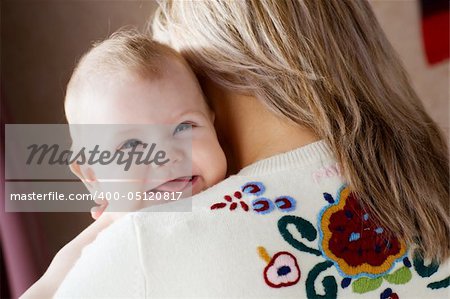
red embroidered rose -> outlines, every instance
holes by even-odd
[[[369,220],[370,216],[362,208],[354,194],[350,192],[348,188],[341,188],[338,203],[325,207],[321,214],[320,222],[321,238],[320,244],[322,250],[326,256],[337,263],[340,270],[347,276],[357,276],[358,274],[365,273],[373,275],[381,275],[388,271],[397,259],[401,258],[406,251],[405,243],[396,238],[388,238],[384,229],[375,225]],[[325,199],[330,202],[329,194]]]

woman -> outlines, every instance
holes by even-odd
[[[106,230],[89,248],[65,279],[56,296],[116,296],[295,297],[362,297],[361,293],[376,292],[382,298],[445,296],[448,289],[449,209],[447,145],[436,125],[427,114],[409,83],[397,57],[382,32],[366,1],[300,1],[250,0],[246,1],[163,1],[155,17],[154,36],[181,51],[198,73],[207,96],[216,112],[216,125],[231,165],[230,173],[237,174],[192,199],[193,213],[143,213],[131,215]],[[112,244],[117,246],[102,255],[98,253]],[[241,201],[255,214],[248,215]],[[321,280],[324,290],[315,289]]]

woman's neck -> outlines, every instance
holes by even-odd
[[[228,161],[229,174],[233,174],[245,167],[255,162],[311,143],[321,139],[311,130],[295,124],[277,115],[271,111],[259,100],[254,97],[231,94],[225,99],[222,98],[218,103],[213,103],[213,107],[215,111],[220,111],[216,116],[216,125],[219,132],[222,145],[227,155]]]

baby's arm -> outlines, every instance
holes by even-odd
[[[83,248],[94,240],[98,234],[112,223],[114,218],[110,213],[105,213],[90,225],[71,241],[67,244],[56,254],[47,270],[42,277],[31,286],[20,298],[51,298],[54,294],[65,277],[80,256]]]

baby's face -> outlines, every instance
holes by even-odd
[[[169,162],[159,166],[154,163],[137,165],[133,164],[126,172],[123,165],[112,163],[105,165],[94,164],[87,166],[90,170],[84,169],[85,179],[94,180],[94,188],[100,191],[116,191],[149,193],[162,192],[183,192],[195,194],[217,183],[224,178],[226,170],[226,159],[217,139],[213,124],[213,115],[206,103],[195,76],[181,61],[166,58],[161,67],[163,74],[157,78],[145,78],[129,72],[115,74],[109,78],[87,78],[89,86],[72,99],[66,101],[66,112],[70,123],[85,124],[109,124],[106,136],[96,137],[94,142],[113,152],[119,150],[126,154],[134,147],[139,151],[148,151],[152,144],[157,144],[153,154],[162,149],[166,155],[164,160],[168,158]],[[74,144],[83,145],[87,143],[94,144],[87,141],[90,134],[78,133],[72,136]],[[107,184],[106,178],[127,181],[127,184]],[[131,125],[129,130],[123,129],[129,127],[121,125]],[[147,148],[143,149],[143,144],[148,144]]]

